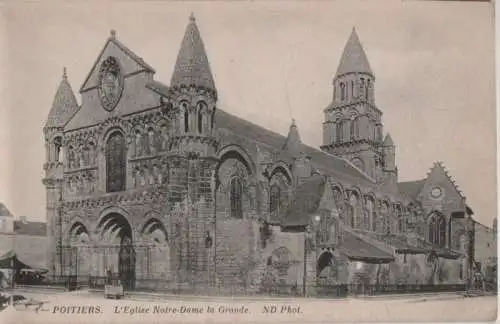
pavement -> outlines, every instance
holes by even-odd
[[[151,300],[149,296],[145,296],[145,300],[138,300],[136,295],[121,300],[105,299],[103,294],[86,290],[67,292],[39,292],[21,293],[27,297],[48,301],[40,312],[21,307],[15,311],[0,312],[0,324],[33,323],[46,323],[63,324],[74,323],[117,322],[124,324],[141,322],[146,323],[246,323],[264,323],[275,322],[284,323],[339,322],[472,322],[495,321],[497,312],[497,298],[493,297],[459,298],[452,301],[450,294],[427,296],[414,296],[410,299],[396,298],[389,299],[379,298],[352,298],[332,300],[317,298],[283,298],[279,299],[215,297],[191,296],[191,300],[181,295],[182,300],[174,300],[164,295],[156,300]]]
[[[474,293],[462,292],[418,293],[420,294],[395,294],[368,296],[349,296],[345,298],[301,297],[265,296],[260,295],[250,296],[213,296],[159,293],[147,292],[134,292],[130,293],[125,293],[125,300],[146,301],[225,301],[229,300],[238,301],[291,301],[300,301],[313,299],[337,301],[348,300],[397,300],[413,302],[421,302],[433,300],[448,300],[488,296],[493,296],[495,294],[479,292]],[[12,290],[19,294],[28,294],[57,295],[62,294],[79,296],[85,298],[94,298],[103,296],[104,292],[100,290],[83,289],[69,292],[61,289],[57,289],[42,287],[20,287]]]

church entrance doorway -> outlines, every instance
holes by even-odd
[[[118,276],[125,290],[131,290],[135,288],[136,256],[134,245],[132,238],[132,229],[129,223],[124,216],[118,213],[110,213],[101,219],[97,227],[100,238],[100,242],[109,247],[103,250],[104,254],[100,257],[106,261],[103,264],[105,268],[104,271],[109,272],[114,276]]]

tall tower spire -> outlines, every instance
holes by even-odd
[[[194,86],[211,90],[216,92],[215,85],[202,39],[193,13],[191,13],[185,32],[177,58],[173,74],[171,80],[171,87]]]
[[[374,91],[375,77],[355,28],[353,27],[340,59],[333,81],[333,95],[332,102],[324,109],[325,121],[323,125],[323,144],[322,149],[330,153],[340,156],[349,160],[359,168],[374,178],[378,179],[384,164],[383,153],[380,148],[383,142],[383,126],[381,120],[382,112],[375,106]]]
[[[217,97],[217,92],[202,39],[193,13],[191,13],[178,54],[171,80],[170,86],[172,98],[176,104],[175,108],[177,125],[174,137],[179,138],[173,142],[172,150],[180,154],[197,154],[201,156],[211,156],[215,154],[216,139],[213,131]],[[182,100],[176,101],[181,96]]]
[[[373,76],[373,73],[371,69],[365,52],[362,46],[356,31],[355,27],[353,27],[351,34],[344,48],[336,74],[336,78],[349,73],[361,73],[368,74]]]

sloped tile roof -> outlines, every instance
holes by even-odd
[[[169,87],[161,82],[157,81],[152,81],[146,85],[146,87],[152,90],[160,95],[168,97],[169,95]]]
[[[386,146],[394,146],[394,142],[393,142],[392,138],[389,133],[387,133],[384,140],[383,145]]]
[[[337,77],[347,73],[351,73],[355,72],[360,73],[365,73],[373,75],[372,71],[369,64],[366,54],[362,46],[358,36],[354,27],[348,41],[345,47],[342,55],[340,61],[336,74]]]
[[[133,51],[117,39],[114,30],[112,30],[111,35],[107,40],[89,72],[79,90],[81,92],[85,92],[88,88],[88,83],[92,75],[95,70],[97,65],[100,61],[102,56],[110,44],[112,43],[122,51],[130,58],[139,65],[142,69],[150,72],[155,73],[154,68],[144,61],[144,59],[138,55]]]
[[[410,253],[414,254],[427,253],[427,250],[419,247],[413,246],[408,242],[407,243],[406,237],[398,235],[387,235],[379,233],[369,233],[370,236],[380,241],[385,242],[394,248],[397,252],[402,253]]]
[[[284,147],[287,137],[264,128],[260,126],[238,117],[220,109],[217,109],[215,117],[216,128],[225,129],[233,133],[248,139],[254,140],[274,148],[280,152]],[[328,176],[335,176],[341,179],[348,177],[354,178],[368,185],[374,183],[370,178],[347,161],[339,157],[327,153],[319,149],[308,146],[302,143],[300,149],[303,153],[311,158],[311,163],[313,167]]]
[[[25,222],[21,221],[14,221],[14,232],[19,235],[45,236],[46,236],[47,233],[46,224],[45,222],[35,222],[29,221]]]
[[[281,224],[282,228],[307,226],[309,223],[310,215],[318,210],[319,205],[325,189],[326,180],[324,176],[315,174],[300,185],[293,193],[292,202],[286,210],[283,216]]]
[[[143,58],[139,56],[129,48],[126,46],[115,37],[110,37],[110,39],[109,40],[115,44],[138,64],[144,68],[146,70],[150,72],[155,73],[155,69],[152,66],[145,62]]]
[[[53,104],[46,121],[45,127],[64,127],[68,122],[75,114],[79,108],[76,98],[70,84],[69,84],[66,73],[66,70],[64,70],[63,76],[57,91],[54,98]]]
[[[5,205],[5,204],[0,202],[0,216],[4,216],[11,217],[13,216],[6,206]]]
[[[426,179],[421,179],[421,180],[402,182],[398,182],[398,187],[401,193],[405,194],[409,199],[415,200],[422,189],[425,183]]]
[[[342,242],[338,248],[339,252],[347,256],[350,260],[357,261],[361,261],[369,263],[388,263],[394,261],[394,257],[393,256],[363,240],[359,237],[353,232],[348,231],[344,231]]]
[[[204,45],[193,15],[191,15],[190,20],[185,32],[175,65],[174,71],[171,79],[170,86],[174,87],[184,85],[186,86],[193,85],[201,86],[215,91],[216,90],[208,59],[206,53]]]

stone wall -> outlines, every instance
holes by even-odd
[[[13,250],[21,261],[32,267],[41,268],[48,268],[48,263],[46,251],[48,247],[48,238],[45,236],[20,235],[14,234],[0,234],[0,255]]]

